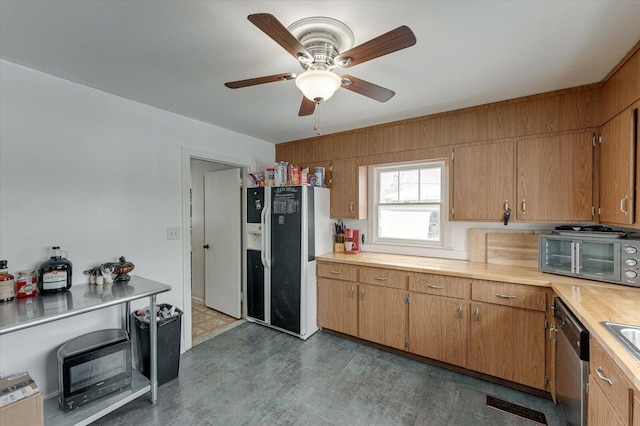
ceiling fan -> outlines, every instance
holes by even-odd
[[[260,13],[247,16],[250,21],[298,60],[304,71],[300,73],[286,73],[224,83],[226,87],[233,89],[268,83],[295,79],[296,86],[302,91],[304,95],[298,116],[305,116],[313,114],[317,104],[327,100],[341,87],[381,102],[386,102],[395,95],[394,91],[349,75],[338,75],[332,71],[336,68],[347,68],[414,45],[416,41],[414,34],[407,26],[402,26],[355,47],[353,34],[349,27],[337,20],[325,17],[316,17],[306,18],[295,22],[287,28],[272,15],[267,13]]]

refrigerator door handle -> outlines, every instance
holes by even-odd
[[[268,206],[263,209],[261,217],[262,229],[263,230],[262,235],[261,260],[264,267],[270,268],[269,260],[270,256],[268,252],[270,237],[270,224],[268,218],[270,215],[270,207]]]

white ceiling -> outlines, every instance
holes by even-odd
[[[292,80],[233,90],[224,87],[224,82],[302,70],[296,60],[246,19],[248,14],[265,12],[275,15],[285,26],[308,16],[328,16],[342,21],[352,29],[356,46],[401,25],[408,25],[416,35],[417,45],[350,68],[347,73],[395,91],[396,96],[384,104],[346,90],[340,90],[319,108],[322,133],[326,134],[600,81],[640,39],[640,0],[572,1],[218,1],[158,0],[154,1],[0,0],[0,58],[42,71],[101,90],[274,143],[314,136],[314,116],[297,117],[302,97]]]

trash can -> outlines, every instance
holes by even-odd
[[[181,322],[183,311],[169,304],[160,304],[156,306],[157,324],[157,377],[159,386],[176,378],[179,372],[180,350]],[[136,327],[137,350],[139,365],[139,370],[145,377],[150,378],[150,326],[149,307],[132,312]]]

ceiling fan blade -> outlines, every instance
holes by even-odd
[[[395,92],[391,90],[357,78],[347,75],[340,76],[343,81],[342,88],[355,92],[381,102],[385,102],[392,98],[395,94]]]
[[[411,46],[415,44],[416,40],[415,36],[409,27],[405,26],[401,26],[395,29],[342,53],[335,58],[334,62],[344,69],[376,58]],[[346,64],[342,65],[346,60]]]
[[[253,14],[248,16],[248,20],[251,22],[297,59],[301,57],[305,57],[311,62],[313,61],[313,57],[286,27],[276,19],[273,15],[266,13],[260,13],[258,14]]]
[[[242,80],[230,82],[225,83],[225,86],[229,88],[234,89],[267,83],[294,79],[297,75],[293,73],[283,73],[285,74],[280,74],[249,79]]]
[[[315,102],[305,97],[303,97],[298,116],[306,116],[311,115],[313,114],[315,110],[316,104]]]

